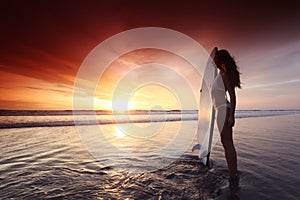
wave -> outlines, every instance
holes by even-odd
[[[100,110],[0,110],[0,116],[57,116],[78,115],[144,115],[149,114],[153,115],[168,114],[197,114],[199,110],[136,110],[122,111]]]
[[[0,115],[0,129],[15,128],[45,127],[74,126],[98,125],[113,124],[136,123],[172,122],[179,121],[198,121],[198,110],[189,110],[181,111],[177,110],[167,111],[132,111],[128,114],[123,113],[119,113],[115,115],[110,111],[96,111],[97,115],[94,111],[78,111],[74,112],[70,111],[5,111],[1,110]],[[236,110],[236,118],[266,117],[271,116],[275,116],[296,114],[300,114],[300,110]]]
[[[300,110],[237,110],[236,113],[236,118],[245,118],[260,117],[277,116],[283,115],[287,115],[300,114]]]
[[[193,116],[195,117],[187,117],[183,118],[179,117],[165,118],[164,119],[160,118],[144,119],[145,118],[140,119],[136,119],[132,120],[128,119],[122,120],[123,119],[115,120],[88,120],[68,121],[59,121],[45,122],[17,123],[13,123],[7,124],[9,123],[0,124],[0,129],[13,128],[21,128],[42,127],[49,127],[70,126],[77,126],[96,125],[115,124],[136,123],[145,123],[164,122],[185,121],[194,121],[198,119],[197,116]]]

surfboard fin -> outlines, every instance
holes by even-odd
[[[201,145],[199,144],[198,144],[194,145],[194,147],[192,148],[192,152],[194,152],[196,150],[200,150],[201,149]]]

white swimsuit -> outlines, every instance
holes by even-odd
[[[223,81],[223,80],[220,73],[218,73],[218,74],[213,82],[211,93],[212,97],[213,105],[216,110],[218,110],[222,108],[230,108],[230,104],[226,97],[226,92],[225,87]]]

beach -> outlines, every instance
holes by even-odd
[[[224,186],[228,177],[226,163],[220,141],[214,146],[211,155],[211,168],[206,168],[198,163],[197,154],[191,152],[192,142],[182,155],[181,151],[185,149],[179,145],[187,144],[197,125],[197,120],[185,122],[180,132],[186,133],[179,137],[182,142],[164,151],[154,151],[160,147],[155,140],[160,140],[161,144],[168,144],[167,137],[157,134],[151,137],[152,142],[143,139],[145,148],[141,150],[146,154],[131,154],[136,156],[115,155],[107,149],[104,158],[96,160],[83,144],[74,126],[45,127],[15,128],[0,128],[0,147],[1,151],[0,168],[0,199],[7,199],[143,199],[227,199],[229,188]],[[240,188],[239,195],[240,199],[298,199],[300,195],[298,188],[300,181],[300,173],[299,169],[300,155],[299,139],[298,135],[300,127],[300,114],[279,115],[274,116],[257,116],[236,118],[236,125],[234,129],[234,137],[238,158],[238,166],[240,173]],[[169,131],[178,127],[181,122],[173,121],[164,124],[165,131]],[[112,130],[114,125],[99,125],[108,130]],[[149,162],[155,163],[155,169],[149,169]],[[120,146],[121,149],[137,148],[132,146]],[[181,150],[171,155],[168,151],[176,151],[176,147]],[[161,152],[170,157],[162,156],[157,152]],[[113,143],[117,144],[115,140],[109,140]],[[122,138],[123,143],[127,138]]]

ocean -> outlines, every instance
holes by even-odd
[[[105,111],[12,111],[0,110],[0,199],[227,199],[230,190],[226,187],[227,169],[222,146],[219,141],[215,144],[211,153],[211,168],[206,168],[198,163],[197,152],[191,152],[192,147],[196,142],[197,121],[198,111],[193,110],[183,111],[132,111],[128,114],[124,113],[113,113]],[[299,168],[300,156],[299,138],[300,122],[300,110],[237,110],[236,115],[236,124],[234,128],[234,139],[238,156],[238,166],[240,173],[240,188],[238,196],[242,199],[299,199],[300,172]]]

